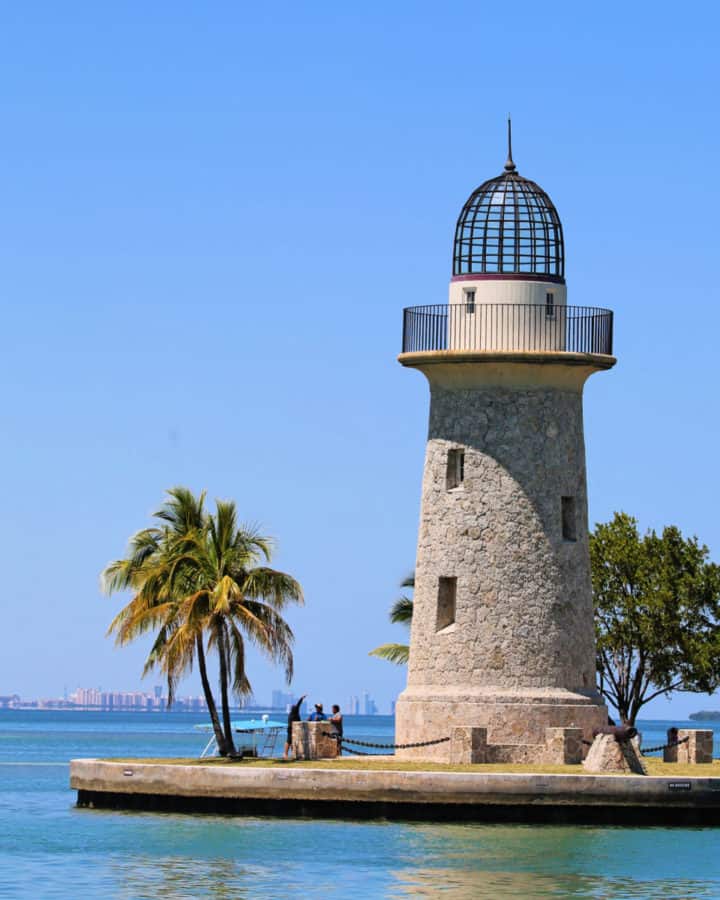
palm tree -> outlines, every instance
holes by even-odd
[[[369,654],[399,665],[407,664],[409,657],[409,646],[405,644],[393,643],[386,643],[372,650]],[[391,608],[389,617],[392,624],[404,624],[410,626],[413,613],[413,599],[405,595],[401,595],[394,603]],[[401,582],[401,587],[414,589],[416,576],[412,573]]]
[[[192,667],[196,656],[204,694],[219,751],[224,755],[229,751],[219,719],[207,672],[202,629],[197,627],[189,641],[190,630],[180,616],[180,603],[183,593],[178,584],[180,577],[187,573],[182,564],[205,528],[207,519],[204,509],[205,491],[197,498],[187,488],[177,487],[168,491],[165,503],[153,516],[160,521],[161,526],[142,530],[131,538],[127,557],[109,564],[102,574],[103,590],[109,594],[129,588],[135,590],[135,595],[113,620],[107,634],[115,633],[117,645],[122,646],[156,627],[157,634],[143,670],[143,676],[157,666],[166,675],[168,687],[168,706],[173,703],[177,681]],[[180,640],[172,640],[181,627]],[[165,652],[170,644],[173,652]]]
[[[178,653],[180,659],[191,637],[199,628],[209,635],[208,646],[215,649],[219,659],[222,718],[226,746],[233,750],[229,698],[231,692],[237,696],[247,696],[253,691],[245,667],[247,639],[273,662],[283,665],[288,684],[293,674],[292,631],[280,614],[289,602],[303,603],[302,591],[297,581],[290,575],[257,563],[271,560],[270,541],[250,528],[238,526],[235,503],[218,501],[215,514],[208,517],[206,527],[182,568],[181,581],[188,576],[194,590],[186,591],[179,610],[183,625],[173,637],[166,651],[172,660],[175,644],[179,644]]]
[[[205,492],[196,497],[188,489],[180,487],[168,491],[168,499],[155,516],[162,526],[143,530],[131,539],[128,557],[109,564],[102,576],[104,590],[109,594],[129,588],[136,593],[110,624],[109,633],[114,633],[120,646],[157,627],[156,637],[147,659],[143,675],[157,666],[167,677],[169,706],[174,698],[177,682],[197,662],[210,717],[221,756],[234,752],[230,714],[230,694],[245,696],[252,690],[245,668],[245,642],[247,638],[272,660],[283,664],[288,683],[292,676],[292,632],[280,613],[289,602],[303,603],[301,586],[291,576],[257,563],[270,561],[272,543],[252,528],[238,525],[235,503],[217,501],[215,515],[204,512]],[[206,648],[218,652],[222,718],[221,725],[206,669]]]

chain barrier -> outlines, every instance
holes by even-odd
[[[354,745],[379,749],[409,749],[436,745],[450,741],[450,736],[445,738],[429,741],[404,744],[385,744],[366,742],[355,740],[342,739],[343,745],[349,743]]]
[[[324,732],[322,736],[335,738],[345,751],[360,756],[370,756],[375,755],[346,746],[349,744],[377,749],[410,749],[435,745],[451,741],[450,737],[430,741],[405,744],[381,744],[343,738],[329,732]],[[653,747],[639,749],[642,756],[649,753],[662,751],[676,747],[688,742],[690,737],[686,737],[680,740]],[[582,739],[582,744],[592,747],[593,741]],[[618,741],[622,744],[627,741]]]
[[[440,744],[451,740],[450,736],[430,741],[420,742],[405,744],[386,744],[367,742],[345,738],[340,738],[335,734],[328,732],[323,732],[323,736],[336,738],[344,747],[347,744],[378,749],[407,749],[430,746]]]
[[[338,735],[328,732],[324,732],[323,736],[335,739],[337,741],[339,749],[356,756],[368,757],[376,755],[380,755],[356,749],[347,745],[345,740]],[[370,746],[383,746],[381,745],[367,745]],[[352,742],[356,744],[361,742]]]
[[[667,744],[646,748],[641,746],[640,750],[641,754],[644,755],[648,753],[662,751],[676,747],[689,741],[689,736],[674,742],[665,743]],[[584,739],[581,741],[583,745],[592,746],[593,742]],[[625,741],[618,741],[618,743],[628,743]]]
[[[654,747],[645,748],[641,748],[641,752],[644,754],[673,748],[685,743],[689,742],[689,737],[682,738],[683,739]]]
[[[342,740],[339,743],[343,750],[351,754],[359,756],[368,757],[376,755],[380,755],[359,750],[346,746],[344,746]]]

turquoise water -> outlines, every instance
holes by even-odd
[[[142,900],[193,898],[390,897],[453,898],[517,897],[720,898],[720,830],[690,829],[376,823],[108,812],[74,809],[75,794],[68,789],[68,760],[75,756],[198,755],[205,739],[191,728],[203,718],[191,715],[0,711],[0,898],[122,898]],[[392,720],[388,717],[346,719],[349,735],[379,741],[392,736]],[[661,743],[668,723],[643,723],[644,744]]]

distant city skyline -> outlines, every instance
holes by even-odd
[[[62,696],[40,697],[25,697],[18,693],[0,693],[0,708],[77,709],[95,709],[107,711],[167,711],[167,696],[163,685],[155,685],[151,691],[120,691],[104,690],[99,687],[79,687],[70,693],[65,688]],[[265,709],[287,711],[299,699],[299,695],[280,689],[274,689],[271,694],[270,701],[264,705],[251,695],[239,702],[233,698],[232,709],[236,711]],[[379,715],[379,709],[375,699],[365,691],[358,695],[351,695],[346,705],[339,704],[344,715]],[[175,697],[171,711],[206,712],[207,708],[205,697],[198,695],[179,696]],[[301,706],[302,715],[315,702],[326,702],[306,699]],[[395,700],[390,702],[390,715],[394,712]],[[328,710],[332,704],[335,700],[328,702]]]
[[[329,709],[336,701],[345,715],[379,715],[378,705],[368,691],[364,691],[360,694],[351,694],[344,706],[340,700],[334,699],[328,701],[312,698],[306,698],[301,709],[310,708],[317,702],[322,702]],[[272,692],[271,699],[271,708],[288,710],[299,698],[298,694],[277,689]],[[390,714],[394,713],[395,700],[390,700]]]
[[[208,711],[203,696],[179,696],[175,700],[172,708],[168,710],[164,693],[159,703],[155,692],[133,691],[101,691],[96,688],[80,688],[64,696],[42,697],[31,697],[16,693],[0,693],[0,709],[21,709],[136,712],[192,712],[199,713]],[[685,695],[686,707],[683,711],[661,715],[654,714],[646,708],[640,719],[686,720],[701,710],[720,715],[720,702],[704,694],[694,695]],[[349,696],[344,706],[340,703],[342,715],[395,715],[396,698],[391,700],[384,712],[367,692]],[[250,697],[243,705],[234,700],[231,708],[233,712],[282,711],[287,713],[289,706],[298,698],[292,693],[273,689],[270,702],[263,704]],[[306,699],[301,708],[301,714],[304,719],[310,708]],[[292,699],[284,704],[276,704],[279,697]],[[99,696],[101,702],[95,702]]]
[[[167,709],[167,698],[162,687],[156,686],[151,693],[146,691],[104,691],[99,688],[81,687],[70,693],[64,691],[63,697],[24,697],[17,693],[0,695],[0,708],[78,709],[94,709],[106,711],[161,711]],[[184,711],[201,712],[207,709],[205,698],[201,696],[177,696],[174,701],[172,709],[176,711]]]

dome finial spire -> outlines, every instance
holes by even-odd
[[[512,157],[512,141],[511,118],[509,113],[508,116],[508,156],[504,167],[507,172],[516,172],[516,167]]]

